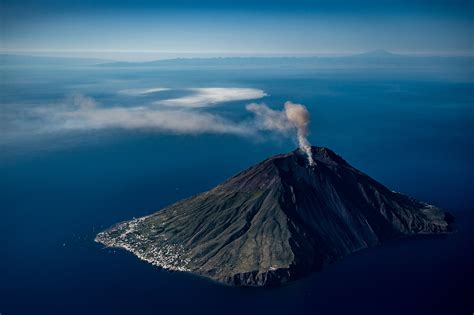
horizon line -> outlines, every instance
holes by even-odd
[[[385,52],[391,54],[397,54],[409,56],[430,57],[474,57],[474,51],[395,51],[383,49],[360,50],[354,51],[335,51],[331,52],[327,51],[289,52],[261,51],[181,51],[159,50],[132,50],[108,49],[102,50],[92,49],[90,50],[84,49],[5,49],[0,48],[0,54],[5,55],[12,55],[38,57],[65,58],[92,59],[101,59],[113,61],[132,62],[142,62],[173,59],[191,59],[200,58],[204,59],[219,58],[236,58],[240,57],[245,58],[259,57],[263,58],[288,57],[302,58],[303,57],[341,57],[374,52]],[[136,54],[135,58],[127,58],[121,59],[120,56],[132,55],[130,54]],[[96,54],[106,54],[116,55],[115,58],[111,56],[101,56]],[[169,55],[167,56],[153,56],[153,54]],[[146,58],[145,54],[151,54]],[[90,54],[89,56],[83,54]]]

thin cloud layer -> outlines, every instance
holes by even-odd
[[[160,87],[156,87],[154,88],[146,88],[134,89],[130,89],[120,90],[118,93],[122,94],[140,96],[138,95],[143,95],[171,90],[168,88]]]
[[[258,89],[248,88],[193,88],[189,91],[195,92],[193,94],[177,98],[157,101],[155,104],[173,107],[180,107],[195,108],[211,106],[220,103],[233,101],[254,100],[263,98],[268,95],[263,91]]]

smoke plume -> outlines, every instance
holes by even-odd
[[[201,108],[197,109],[186,106],[168,107],[153,103],[140,106],[104,106],[91,98],[77,93],[59,104],[53,104],[32,109],[21,115],[30,119],[19,125],[26,125],[24,132],[33,131],[37,134],[43,132],[49,133],[64,130],[82,130],[116,128],[133,130],[142,129],[161,133],[182,134],[229,134],[247,137],[260,137],[262,131],[270,131],[282,135],[292,135],[295,130],[300,150],[307,154],[309,165],[315,165],[311,152],[311,147],[307,139],[310,116],[305,106],[287,101],[282,110],[274,110],[263,104],[251,103],[246,106],[246,110],[252,113],[253,117],[239,121],[233,120],[217,113],[210,113]],[[242,97],[242,93],[249,92],[240,90],[235,94],[235,89],[225,95],[233,100],[237,97]],[[212,91],[218,94],[215,98],[224,101],[222,89],[208,89],[206,93]],[[37,125],[29,123],[31,121],[39,123]],[[139,91],[144,94],[150,91]],[[19,129],[19,134],[24,129]],[[153,89],[153,93],[158,89]]]
[[[312,156],[310,143],[307,139],[308,131],[307,127],[310,121],[310,116],[305,106],[287,101],[284,106],[287,119],[295,126],[297,130],[297,134],[298,142],[300,149],[306,153],[308,157],[309,164],[314,165],[315,163]]]
[[[284,111],[273,110],[264,104],[256,104],[254,103],[247,105],[246,109],[255,114],[257,121],[257,129],[263,130],[276,131],[282,133],[287,133],[292,130],[296,129],[299,148],[308,155],[308,161],[311,166],[315,164],[311,152],[311,145],[307,139],[308,131],[307,127],[310,121],[310,117],[309,113],[304,105],[294,103],[287,101],[284,105]]]

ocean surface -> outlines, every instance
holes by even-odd
[[[474,85],[471,69],[449,72],[370,69],[190,69],[105,68],[82,66],[67,67],[3,66],[0,84],[0,313],[4,315],[27,314],[421,314],[471,314],[474,310]],[[208,107],[185,110],[219,116],[233,122],[252,120],[244,105],[261,101],[278,110],[288,100],[306,105],[312,116],[309,141],[314,145],[329,147],[353,165],[390,188],[444,208],[455,216],[458,230],[451,235],[422,237],[401,240],[353,254],[305,279],[276,288],[243,288],[227,287],[186,273],[169,273],[139,260],[129,252],[104,248],[93,241],[95,235],[112,224],[151,213],[182,198],[207,190],[232,175],[272,155],[293,150],[297,145],[292,137],[266,132],[255,135],[162,131],[151,128],[113,128],[82,121],[83,125],[72,127],[65,121],[74,98],[92,100],[102,108],[148,106],[155,101],[192,95],[192,89],[209,87],[258,89],[267,94],[263,98],[221,102]],[[152,88],[164,87],[170,90],[137,95],[124,94],[123,90]],[[54,113],[64,113],[59,120]]]

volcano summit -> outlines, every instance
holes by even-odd
[[[310,165],[306,154],[299,150],[269,158],[232,177],[211,190],[178,202],[148,216],[117,224],[97,235],[96,241],[110,247],[123,248],[133,253],[141,259],[165,269],[190,272],[230,285],[255,286],[277,285],[300,278],[353,252],[409,235],[446,233],[451,231],[452,216],[439,208],[392,191],[351,166],[342,158],[327,148],[311,147],[311,153],[314,163]]]

